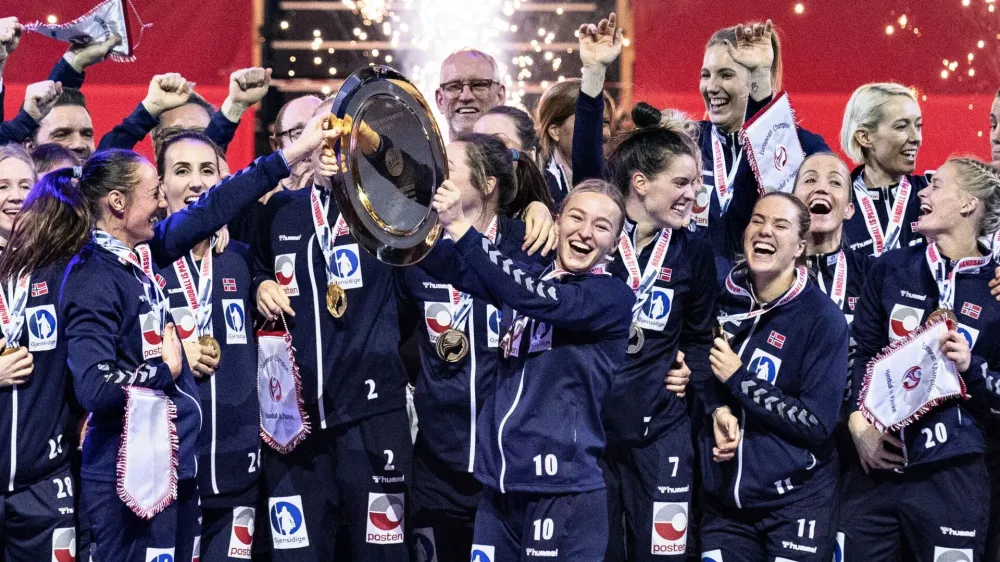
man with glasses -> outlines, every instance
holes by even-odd
[[[272,150],[280,150],[296,141],[301,134],[305,125],[321,102],[317,96],[307,95],[288,101],[279,111],[275,120],[273,133],[269,138]],[[301,161],[291,166],[291,175],[280,183],[282,188],[292,190],[299,189],[312,184],[311,166],[309,161]]]
[[[449,125],[450,138],[455,139],[459,134],[471,132],[477,120],[492,108],[504,104],[506,97],[506,88],[500,81],[499,68],[495,59],[484,52],[472,49],[463,49],[448,56],[442,63],[440,74],[440,85],[435,94],[437,106]]]

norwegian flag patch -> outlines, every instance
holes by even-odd
[[[237,290],[236,282],[235,278],[223,278],[222,280],[223,290],[226,292],[236,292]]]
[[[166,279],[159,274],[156,274],[155,278],[158,285],[161,289],[165,288],[166,284]]]
[[[779,349],[782,349],[785,342],[785,336],[775,331],[771,331],[771,332],[767,340],[767,343]]]
[[[37,297],[48,294],[47,282],[42,281],[44,282],[34,283],[31,286],[30,292],[32,297]]]
[[[979,319],[980,315],[982,311],[982,307],[976,305],[969,302],[965,302],[962,306],[961,313],[974,319]]]
[[[848,297],[848,305],[850,310],[855,310],[856,305],[858,298],[859,297]]]
[[[912,233],[913,232],[917,232],[917,227],[918,223],[916,222],[911,222],[910,224]]]
[[[659,280],[666,282],[670,282],[672,275],[672,268],[661,268],[659,276]]]

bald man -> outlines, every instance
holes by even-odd
[[[306,95],[289,101],[279,110],[274,125],[274,131],[269,137],[271,148],[276,151],[284,148],[296,140],[322,100],[316,96]],[[309,161],[301,161],[292,165],[290,176],[281,182],[281,187],[285,189],[300,189],[311,184],[312,180],[311,166]]]
[[[459,134],[471,132],[477,120],[489,110],[504,103],[506,99],[506,89],[500,80],[498,64],[494,58],[488,54],[474,49],[464,49],[451,54],[442,63],[440,74],[440,85],[435,94],[437,106],[449,125],[450,138],[455,139]]]

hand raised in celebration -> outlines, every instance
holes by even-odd
[[[759,24],[737,25],[735,30],[736,38],[735,46],[728,40],[724,41],[728,51],[736,62],[752,72],[760,68],[770,68],[773,64],[775,53],[772,45],[773,25],[769,18],[765,24]]]
[[[147,112],[154,117],[159,117],[162,113],[181,106],[188,102],[193,92],[194,84],[188,81],[178,73],[168,73],[154,76],[150,83],[147,94],[142,103]]]
[[[228,96],[230,100],[246,109],[261,101],[268,91],[270,86],[272,70],[259,67],[240,69],[232,73],[230,77]]]
[[[76,71],[82,73],[89,67],[105,60],[110,54],[112,50],[122,42],[122,37],[113,34],[110,38],[102,42],[98,42],[86,44],[72,44],[64,57]]]
[[[9,56],[17,47],[24,29],[23,25],[20,24],[17,17],[0,18],[0,70]]]
[[[40,122],[52,109],[62,93],[62,85],[58,82],[54,82],[49,80],[32,84],[27,87],[25,93],[24,109],[36,122]]]
[[[618,25],[616,13],[611,13],[607,19],[603,19],[599,24],[584,24],[579,27],[579,49],[581,61],[584,67],[590,67],[594,66],[607,67],[620,55],[623,44],[623,31]]]

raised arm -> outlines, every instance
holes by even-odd
[[[230,76],[229,87],[229,93],[218,112],[213,115],[209,125],[204,134],[225,151],[234,138],[235,133],[244,114],[254,105],[262,100],[269,88],[272,73],[272,69],[256,68],[248,68],[234,71]]]
[[[141,141],[159,122],[160,114],[187,103],[193,90],[193,85],[185,80],[179,73],[169,73],[155,76],[150,83],[146,97],[124,121],[102,137],[96,150],[113,149],[131,149]]]
[[[575,184],[591,178],[602,178],[604,169],[603,148],[604,102],[603,95],[607,69],[620,55],[623,42],[623,32],[617,25],[617,17],[615,13],[611,13],[608,19],[602,20],[598,25],[588,24],[582,25],[579,30],[579,51],[582,64],[582,76],[580,92],[576,104],[572,154],[573,180]]]

